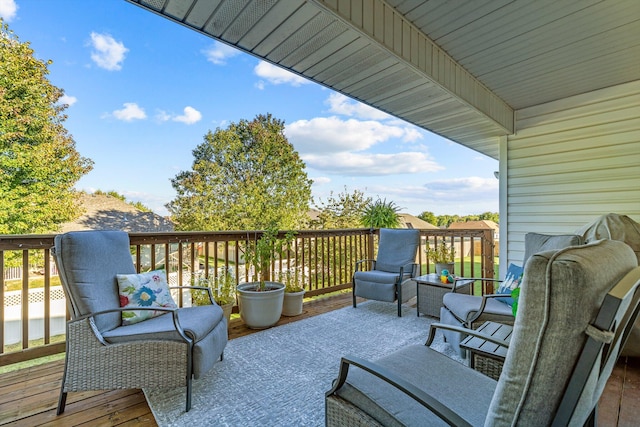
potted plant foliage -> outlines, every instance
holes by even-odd
[[[431,248],[428,242],[426,250],[425,250],[428,260],[435,263],[436,273],[440,277],[442,270],[448,270],[451,275],[454,271],[455,247],[448,245],[444,240],[439,243],[437,241],[433,248]]]
[[[279,280],[285,284],[285,289],[282,316],[296,316],[302,314],[303,310],[303,301],[305,290],[302,284],[300,283],[297,268],[293,268],[279,274]]]
[[[235,302],[236,279],[232,267],[227,267],[213,277],[200,277],[195,281],[198,286],[205,286],[211,289],[214,301],[223,309],[224,314],[227,319],[227,324],[229,324],[233,306]],[[192,301],[197,305],[209,304],[209,298],[204,292],[192,291]]]
[[[248,282],[240,284],[237,288],[240,316],[248,327],[254,329],[262,329],[270,327],[277,323],[282,313],[285,285],[281,283],[270,280],[270,272],[272,263],[277,257],[282,255],[284,247],[293,240],[293,233],[289,232],[284,238],[278,238],[279,232],[276,227],[272,226],[265,230],[260,238],[253,242],[248,239],[244,254],[245,262],[250,266],[249,273],[253,277]]]

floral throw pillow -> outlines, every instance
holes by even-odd
[[[523,274],[523,267],[511,263],[508,268],[505,279],[501,284],[496,293],[509,295],[509,297],[501,298],[495,298],[500,301],[512,307],[514,301],[511,295],[512,291],[520,286]]]
[[[120,307],[134,308],[141,307],[153,307],[178,308],[172,297],[166,278],[166,274],[164,270],[157,270],[139,274],[120,274],[116,275],[119,288]],[[166,314],[166,311],[142,310],[122,311],[122,324],[126,326],[140,322],[159,315]]]

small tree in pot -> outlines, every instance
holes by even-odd
[[[429,261],[434,262],[436,267],[436,274],[440,275],[443,269],[447,269],[452,274],[454,269],[455,247],[448,245],[443,239],[438,245],[437,241],[432,249],[427,242],[426,254]]]
[[[245,262],[250,266],[249,274],[253,273],[250,280],[237,286],[240,314],[242,319],[249,328],[256,329],[262,329],[270,327],[277,323],[282,313],[285,285],[281,283],[270,280],[270,273],[272,264],[276,258],[284,253],[284,249],[294,238],[293,232],[288,232],[284,238],[279,238],[279,231],[274,225],[265,230],[260,238],[253,243],[248,239],[244,254]]]
[[[193,281],[195,285],[210,288],[215,302],[222,307],[224,314],[227,319],[227,323],[229,324],[232,309],[235,302],[235,291],[237,283],[232,267],[225,268],[214,277],[211,276],[207,277],[202,276],[198,277],[194,277]],[[192,290],[192,300],[195,305],[206,305],[210,303],[208,295],[201,290]]]

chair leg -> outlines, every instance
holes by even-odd
[[[352,283],[352,303],[354,308],[356,308],[356,303],[355,286],[356,286],[354,280]]]
[[[191,397],[192,391],[192,375],[189,375],[188,380],[187,378],[186,398],[186,413],[187,411],[188,413],[191,408],[192,404],[192,395]]]
[[[67,393],[64,388],[66,380],[67,368],[67,360],[65,360],[65,365],[62,378],[59,398],[58,403],[57,412],[55,414],[60,415],[64,412],[66,404]]]
[[[60,415],[64,412],[65,406],[66,404],[67,392],[63,392],[62,389],[59,398],[58,405],[56,415]]]

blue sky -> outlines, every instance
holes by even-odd
[[[139,201],[161,215],[168,215],[164,205],[176,196],[170,181],[181,171],[191,169],[194,149],[208,131],[226,127],[230,123],[268,113],[285,121],[285,134],[306,163],[308,176],[314,181],[312,190],[315,200],[325,200],[331,192],[362,190],[366,196],[393,201],[402,211],[417,215],[422,212],[465,215],[498,210],[498,183],[492,172],[499,169],[497,161],[273,66],[121,0],[80,1],[76,0],[0,0],[0,15],[23,42],[30,42],[37,58],[51,61],[49,80],[64,90],[68,119],[64,125],[73,136],[78,151],[95,162],[94,169],[77,183],[76,188],[89,192],[114,190],[132,201]]]

